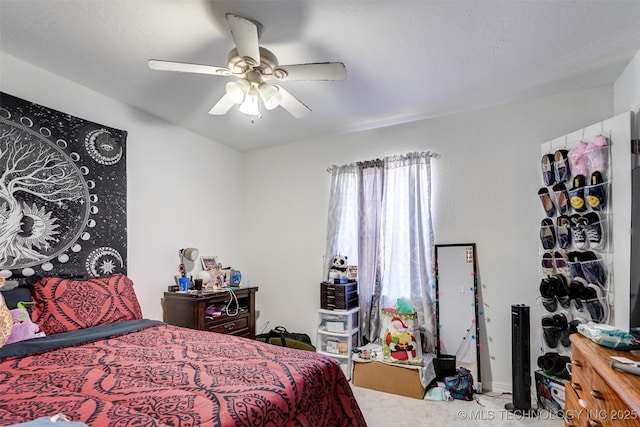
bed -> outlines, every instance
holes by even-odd
[[[0,425],[10,425],[63,413],[69,420],[99,426],[366,426],[365,421],[342,370],[333,359],[311,352],[285,348],[233,336],[176,327],[157,321],[141,318],[132,283],[125,276],[117,275],[109,278],[83,281],[54,278],[42,279],[30,289],[34,302],[30,317],[48,336],[7,344],[0,349]]]

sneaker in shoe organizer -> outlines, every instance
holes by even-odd
[[[604,247],[606,239],[606,227],[600,215],[596,212],[590,212],[582,216],[586,222],[585,232],[586,234],[586,239],[590,248],[595,249],[601,249]]]
[[[589,222],[582,216],[578,214],[574,214],[569,217],[570,223],[571,237],[573,244],[574,248],[579,250],[583,250],[588,248],[588,244],[586,232],[586,228]]]
[[[607,227],[602,215],[596,212],[589,212],[583,215],[575,214],[568,217],[568,226],[571,233],[571,238],[575,249],[580,250],[592,249],[601,250],[605,247]],[[566,216],[559,216],[556,221],[558,228],[558,246],[562,248],[567,248],[569,244],[561,233],[564,233],[566,225]]]

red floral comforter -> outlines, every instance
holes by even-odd
[[[63,413],[71,420],[99,427],[121,426],[366,426],[365,422],[347,381],[339,366],[333,360],[314,353],[284,348],[232,336],[192,330],[161,324],[155,324],[148,328],[94,341],[23,356],[14,356],[0,360],[0,426]]]

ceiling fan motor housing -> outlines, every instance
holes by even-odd
[[[247,78],[252,81],[249,77],[249,73],[254,71],[259,73],[263,81],[267,81],[273,76],[277,78],[282,78],[276,73],[286,73],[286,71],[277,68],[278,64],[277,58],[272,52],[265,48],[259,46],[260,58],[260,64],[255,66],[255,61],[251,58],[239,56],[237,49],[235,48],[230,51],[228,55],[228,67],[231,72],[238,77]]]

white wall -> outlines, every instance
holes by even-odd
[[[145,317],[162,320],[161,297],[177,271],[179,248],[192,246],[200,249],[202,254],[219,255],[224,263],[240,263],[241,249],[237,236],[241,228],[242,199],[240,195],[242,187],[242,157],[239,152],[174,126],[4,53],[0,53],[1,73],[0,90],[27,100],[98,123],[128,131],[127,145],[128,229],[128,274],[133,280]]]
[[[629,111],[640,111],[640,49],[625,68],[614,84],[614,111],[616,115]]]
[[[542,184],[540,173],[540,142],[612,116],[612,86],[577,91],[484,110],[352,134],[348,134],[246,153],[244,164],[244,188],[246,248],[246,273],[260,288],[257,300],[261,315],[258,324],[259,328],[269,321],[269,327],[279,325],[315,336],[315,332],[325,240],[328,196],[330,177],[326,170],[328,166],[419,150],[431,150],[441,155],[433,164],[434,193],[433,208],[436,243],[476,242],[477,246],[484,312],[483,385],[494,389],[511,390],[511,332],[510,304],[522,303],[530,305],[532,319],[540,319],[540,308],[537,303],[539,279],[539,224],[544,215],[536,192]],[[532,358],[534,367],[541,341],[539,324],[532,321]]]

